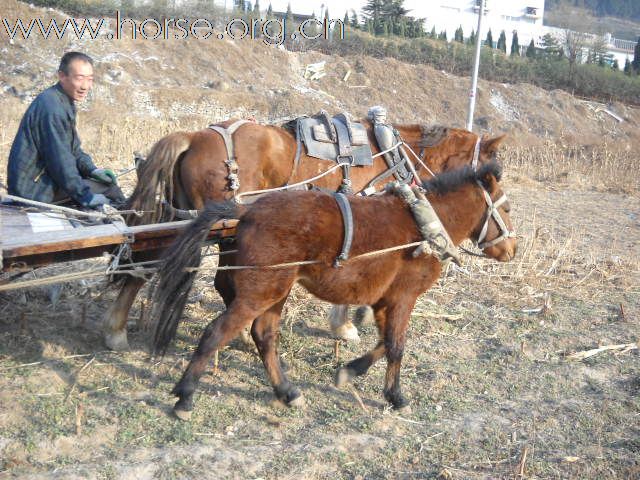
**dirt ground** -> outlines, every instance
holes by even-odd
[[[381,395],[384,361],[350,388],[338,390],[331,385],[336,366],[368,350],[376,341],[374,325],[361,326],[361,344],[341,344],[337,360],[324,315],[328,306],[297,289],[285,308],[280,349],[291,368],[290,378],[304,390],[308,404],[303,410],[277,408],[258,356],[236,344],[220,353],[220,372],[206,374],[191,423],[181,423],[169,415],[173,402],[170,394],[203,328],[224,307],[212,287],[213,274],[204,274],[197,283],[175,348],[161,362],[147,358],[145,333],[135,329],[141,306],[137,302],[129,324],[133,350],[126,353],[105,352],[99,332],[100,317],[116,294],[99,281],[64,286],[59,302],[53,307],[44,288],[0,295],[0,403],[1,476],[12,478],[190,478],[210,474],[210,478],[638,478],[640,474],[640,360],[637,350],[605,352],[583,361],[571,361],[566,355],[604,345],[637,343],[640,306],[640,198],[633,196],[537,184],[506,179],[520,241],[520,255],[508,265],[468,258],[463,269],[451,271],[419,301],[414,313],[402,373],[404,389],[412,401],[412,414],[401,416],[388,410]],[[70,265],[50,269],[78,268]]]
[[[511,86],[481,82],[478,110],[482,133],[509,133],[509,144],[501,156],[506,171],[505,186],[519,238],[519,255],[507,265],[465,256],[465,266],[449,270],[435,287],[421,297],[413,313],[402,373],[403,389],[411,399],[412,413],[400,415],[389,410],[382,396],[384,360],[349,388],[335,389],[332,382],[337,366],[369,350],[376,342],[375,326],[362,324],[360,344],[335,343],[328,333],[327,305],[296,288],[284,310],[280,350],[290,367],[290,378],[304,391],[308,405],[302,409],[278,408],[259,358],[236,342],[221,352],[219,371],[205,374],[191,422],[179,422],[169,414],[174,401],[170,394],[205,326],[224,308],[213,287],[213,271],[199,276],[174,346],[163,360],[149,360],[146,334],[137,327],[144,294],[136,302],[128,324],[132,350],[123,354],[105,351],[100,332],[103,315],[117,294],[102,279],[64,285],[56,301],[44,287],[0,294],[0,479],[346,478],[535,479],[640,479],[640,178],[638,157],[640,110],[622,105],[609,106],[625,120],[620,124],[599,105],[525,85]],[[133,150],[147,151],[158,138],[171,131],[199,128],[228,116],[254,116],[261,121],[342,108],[362,117],[370,104],[386,103],[394,121],[462,124],[469,81],[430,69],[368,58],[336,58],[226,42],[202,48],[180,44],[86,42],[64,43],[34,41],[0,44],[0,158],[6,158],[21,115],[35,93],[50,84],[61,51],[70,47],[85,49],[96,58],[98,77],[94,98],[80,113],[80,135],[99,165],[120,169],[130,166]],[[328,76],[316,82],[303,79],[304,64],[327,59]],[[7,0],[5,16],[58,15]],[[571,360],[571,354],[609,345],[628,345],[581,360]],[[78,262],[37,270],[36,277],[85,268]],[[124,176],[121,182],[129,192],[134,179]],[[5,164],[0,161],[0,180],[5,181]],[[341,81],[351,68],[350,82]]]

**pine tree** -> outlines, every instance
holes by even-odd
[[[510,54],[520,56],[520,49],[517,31],[514,30],[512,40]]]
[[[497,44],[497,49],[502,51],[502,52],[506,54],[506,34],[504,30],[502,30]]]
[[[435,39],[437,36],[436,29],[435,25],[434,25],[429,35],[430,38]]]
[[[345,11],[345,14],[343,18],[343,23],[345,26],[350,24],[349,16],[347,11]]]
[[[328,22],[330,19],[329,11],[328,6],[325,10],[324,17],[324,19]]]
[[[634,57],[632,62],[631,63],[633,70],[636,74],[640,74],[640,37],[639,37],[635,47],[634,50]]]
[[[351,27],[355,29],[359,28],[359,22],[357,14],[355,10],[352,10],[352,15],[350,23]]]
[[[369,0],[362,8],[362,10],[366,16],[374,22],[374,24],[378,22],[382,17],[382,13],[384,5],[384,0]]]
[[[288,24],[293,24],[293,15],[291,5],[291,3],[288,3],[285,17]]]
[[[255,0],[254,6],[253,9],[253,16],[256,18],[260,18],[260,9],[259,0]]]
[[[535,44],[533,39],[532,39],[526,51],[526,57],[529,58],[536,58],[536,49]]]
[[[456,41],[460,43],[464,43],[463,32],[462,26],[459,26],[456,30],[454,34],[454,41]]]
[[[632,73],[632,66],[631,62],[628,57],[627,57],[625,61],[625,65],[623,70],[626,75],[631,75]]]
[[[470,45],[475,45],[476,41],[476,35],[475,30],[472,29],[471,33],[467,41],[467,44]]]
[[[266,13],[267,18],[273,18],[273,9],[271,4],[270,2]]]
[[[493,41],[491,29],[489,29],[487,33],[487,37],[486,37],[484,45],[489,47],[490,48],[494,48],[493,45]]]
[[[444,40],[447,41],[447,34],[446,30],[444,30],[438,35],[438,39],[440,40]]]

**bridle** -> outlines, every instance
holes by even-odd
[[[499,213],[498,209],[507,201],[507,196],[503,192],[499,199],[494,202],[489,194],[480,181],[477,182],[481,189],[485,200],[487,204],[487,209],[485,221],[476,242],[477,247],[482,250],[495,245],[509,238],[514,238],[516,235],[515,231],[509,229]],[[488,229],[489,221],[491,218],[495,221],[500,230],[500,235],[492,240],[488,241],[484,241],[486,237]]]
[[[514,230],[509,229],[500,215],[498,209],[507,201],[507,197],[504,192],[498,200],[494,202],[489,194],[480,181],[477,182],[483,193],[487,206],[485,222],[475,243],[480,250],[493,246],[509,238],[515,238],[516,234]],[[492,217],[500,230],[500,235],[494,239],[489,241],[484,241],[487,234],[489,222]],[[481,148],[481,136],[478,135],[475,145],[471,165],[474,171],[477,171]],[[424,166],[423,160],[426,152],[424,146],[421,150],[418,158]],[[471,252],[461,246],[463,251],[475,256],[485,256]]]

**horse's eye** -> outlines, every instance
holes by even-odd
[[[510,203],[507,200],[502,206],[504,210],[506,213],[510,213],[511,209]]]

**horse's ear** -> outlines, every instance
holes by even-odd
[[[481,151],[487,155],[491,155],[497,152],[499,148],[502,143],[506,138],[505,134],[490,138],[482,138],[481,145]]]
[[[482,166],[480,170],[477,173],[478,179],[482,184],[488,192],[494,191],[497,187],[496,183],[500,181],[502,174],[502,167],[497,163],[493,162]]]

